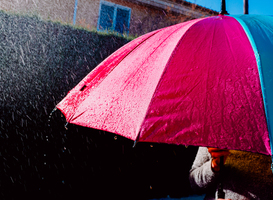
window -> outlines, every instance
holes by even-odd
[[[97,30],[100,31],[105,31],[110,30],[115,31],[122,34],[125,33],[129,34],[129,30],[130,20],[131,10],[130,8],[119,5],[105,1],[101,0],[100,5],[99,13],[99,17],[97,26]]]

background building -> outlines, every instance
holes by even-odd
[[[141,35],[148,32],[174,24],[192,19],[219,14],[217,12],[188,2],[183,0],[102,0],[1,0],[0,5],[0,9],[17,13],[25,13],[38,15],[43,19],[47,19],[55,21],[59,21],[72,24],[74,16],[76,25],[91,29],[105,30],[106,29],[124,33],[128,33],[131,35]],[[76,16],[75,13],[75,3],[77,3]]]

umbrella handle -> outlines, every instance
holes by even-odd
[[[218,199],[225,199],[225,194],[223,190],[223,184],[222,186],[223,178],[223,174],[224,160],[224,156],[221,156],[220,159],[220,181],[218,187]]]

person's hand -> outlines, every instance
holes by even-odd
[[[212,160],[211,164],[212,170],[216,172],[220,171],[220,157],[224,156],[224,164],[227,158],[230,153],[229,150],[216,148],[208,148],[208,152],[211,154]]]

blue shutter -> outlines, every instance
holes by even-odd
[[[98,23],[98,30],[112,30],[113,28],[113,24],[115,11],[115,7],[110,5],[108,5],[105,3],[101,2],[100,9],[100,13]]]
[[[131,9],[127,7],[122,6],[109,2],[101,0],[100,4],[99,17],[97,26],[97,30],[100,31],[114,30],[115,31],[122,34],[127,33],[128,35],[129,31],[130,21]]]
[[[129,26],[130,14],[130,10],[126,9],[123,9],[118,7],[117,9],[116,18],[115,31],[116,31],[122,34],[124,33],[128,33],[129,31]]]

